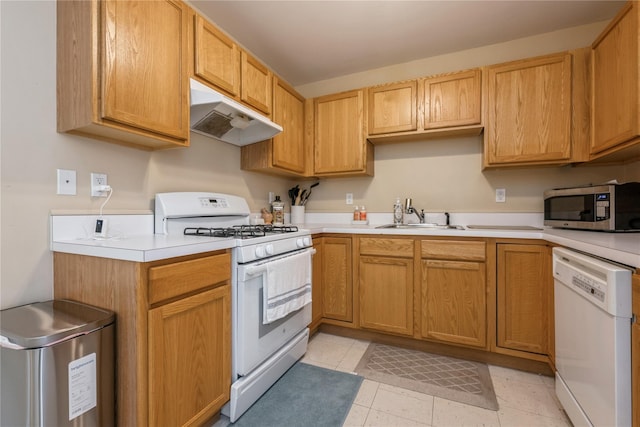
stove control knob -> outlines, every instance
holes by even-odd
[[[262,246],[257,246],[255,250],[255,253],[256,257],[261,258],[266,256],[265,248]]]
[[[305,246],[305,242],[304,242],[303,238],[298,238],[296,241],[296,246],[299,248],[303,248]]]
[[[311,246],[312,242],[311,243],[311,238],[309,237],[305,237],[304,236],[303,241],[305,247],[310,246]]]
[[[269,255],[273,255],[274,253],[274,248],[272,244],[268,244],[266,247],[266,253]]]

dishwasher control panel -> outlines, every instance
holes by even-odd
[[[631,280],[632,272],[629,268],[578,252],[563,248],[553,248],[553,275],[556,282],[561,283],[603,310],[616,317],[631,317]]]

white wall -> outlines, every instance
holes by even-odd
[[[240,148],[195,135],[190,148],[151,153],[56,132],[55,49],[56,12],[54,1],[21,1],[1,0],[0,5],[1,98],[0,201],[0,308],[52,298],[52,255],[48,247],[48,215],[51,210],[96,211],[103,200],[89,197],[89,173],[106,172],[115,191],[107,210],[149,210],[155,192],[197,190],[218,191],[239,194],[247,198],[254,212],[265,206],[268,190],[285,195],[293,181],[239,171]],[[639,180],[637,167],[551,168],[510,171],[481,172],[481,138],[456,138],[376,147],[376,177],[325,180],[315,189],[307,207],[311,211],[339,212],[352,209],[344,204],[344,192],[353,192],[357,203],[365,203],[370,211],[388,211],[396,196],[413,197],[416,205],[431,211],[541,211],[541,191],[549,187],[631,177]],[[417,76],[563,49],[566,39],[585,46],[599,29],[578,29],[560,34],[469,52],[372,71],[370,75],[353,76],[300,89],[308,97],[359,86],[402,79],[405,72]],[[56,168],[77,170],[78,192],[76,196],[56,196]],[[507,187],[507,203],[503,205],[492,203],[495,187]],[[466,65],[469,57],[474,65]]]

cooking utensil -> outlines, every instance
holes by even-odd
[[[319,185],[319,182],[316,182],[310,186],[308,193],[306,193],[306,195],[301,202],[302,205],[304,206],[309,198],[311,194],[313,188]]]

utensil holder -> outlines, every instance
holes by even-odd
[[[294,224],[303,224],[305,219],[305,206],[291,206],[291,223]]]

